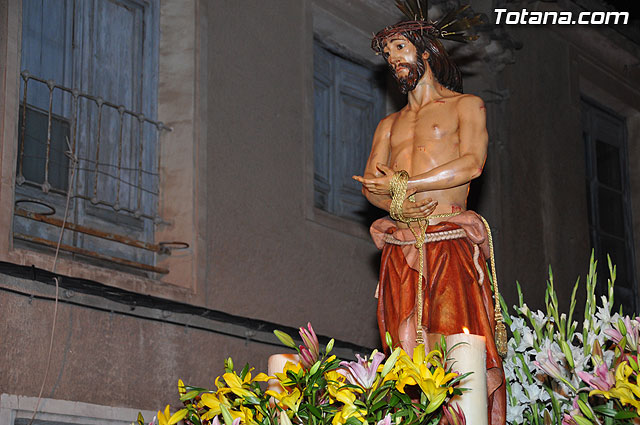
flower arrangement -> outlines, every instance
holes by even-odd
[[[306,328],[299,328],[304,345],[297,346],[289,335],[275,330],[276,336],[287,346],[297,351],[301,362],[286,364],[283,371],[271,377],[263,373],[254,374],[248,364],[238,373],[230,357],[225,362],[225,373],[215,379],[216,390],[188,386],[179,380],[178,389],[184,407],[172,414],[169,406],[158,413],[151,424],[170,425],[183,421],[188,425],[290,425],[296,424],[313,425],[361,425],[365,424],[388,425],[401,423],[409,425],[436,425],[445,414],[452,425],[465,425],[465,417],[457,405],[448,403],[452,397],[463,392],[457,385],[467,374],[462,375],[455,373],[447,359],[447,349],[444,337],[432,352],[426,353],[423,344],[416,347],[412,357],[397,347],[386,360],[383,353],[375,351],[368,357],[357,356],[357,361],[345,362],[331,355],[334,341],[330,340],[323,353],[310,323]],[[274,378],[278,390],[266,389],[264,383]],[[139,415],[137,425],[144,425],[144,419]]]
[[[511,424],[556,424],[560,425],[623,424],[639,424],[640,402],[640,388],[638,384],[638,342],[640,326],[640,318],[623,317],[622,312],[612,314],[613,293],[616,271],[609,260],[609,276],[606,295],[601,297],[599,306],[596,297],[597,265],[592,256],[586,282],[586,301],[581,331],[578,331],[578,322],[573,320],[578,282],[574,286],[568,315],[560,312],[551,269],[545,295],[546,313],[541,311],[532,312],[524,301],[518,285],[519,302],[513,315],[504,315],[513,335],[509,342],[508,355],[503,363],[507,380],[507,422]],[[503,311],[508,311],[503,299]]]

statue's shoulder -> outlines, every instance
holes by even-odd
[[[468,94],[456,93],[456,95],[452,97],[456,102],[459,107],[469,107],[484,106],[484,101],[478,96],[472,94]]]
[[[395,121],[396,121],[399,116],[401,111],[397,111],[388,115],[380,121],[379,126],[380,128],[391,127]]]

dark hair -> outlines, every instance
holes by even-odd
[[[408,39],[416,48],[417,53],[420,58],[424,52],[430,53],[427,62],[436,80],[446,88],[456,92],[462,93],[463,89],[461,73],[457,66],[448,55],[442,44],[436,37],[439,30],[433,26],[424,21],[403,21],[387,27],[377,33],[372,40],[371,48],[378,54],[382,53],[389,37],[396,35],[401,35]]]

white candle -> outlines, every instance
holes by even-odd
[[[287,362],[295,364],[299,363],[299,356],[296,354],[275,354],[270,356],[268,360],[268,376],[275,376],[276,373],[282,373]],[[284,391],[284,388],[279,384],[279,380],[275,379],[268,380],[268,389],[280,393]]]
[[[465,415],[467,425],[488,425],[488,402],[486,378],[486,341],[484,336],[461,333],[445,337],[448,350],[448,356],[451,360],[452,370],[461,374],[473,372],[459,383],[459,387],[469,389],[461,395],[452,398],[452,403],[458,403]],[[455,344],[459,345],[452,349]]]

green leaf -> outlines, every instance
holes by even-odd
[[[243,381],[247,374],[250,368],[249,364],[247,363],[246,363],[241,372],[240,376],[240,380]]]
[[[390,388],[385,388],[376,394],[371,402],[374,406],[375,405],[380,402],[384,402],[386,401],[382,399],[389,393]],[[373,406],[371,410],[375,411],[376,410]]]
[[[295,349],[297,349],[297,347],[291,336],[279,330],[274,330],[273,332],[278,339],[286,346]]]
[[[185,401],[190,400],[197,396],[200,392],[201,391],[193,390],[191,391],[190,391],[181,396],[179,400],[181,401]]]
[[[251,395],[246,395],[248,396],[244,396],[243,399],[250,404],[257,405],[261,404],[260,403],[260,399],[255,396]]]
[[[308,404],[305,404],[311,414],[316,417],[320,419],[322,418],[322,413],[316,406],[306,403]]]
[[[620,410],[622,411],[618,411],[614,418],[619,420],[637,418],[638,416],[637,412],[632,411]]]
[[[390,407],[394,407],[401,401],[399,397],[398,398],[398,393],[394,393],[390,400],[389,401],[389,405]]]
[[[137,423],[140,425],[145,425],[144,423],[144,419],[141,413],[142,412],[139,412],[137,418]]]
[[[617,410],[605,406],[605,405],[601,405],[599,406],[593,407],[593,410],[597,413],[610,417],[615,417],[617,413]]]
[[[197,425],[201,425],[201,421],[197,413],[190,412],[192,413],[189,416],[189,420],[192,424]]]
[[[349,417],[345,423],[347,425],[363,425],[361,424],[363,423],[353,416]]]

